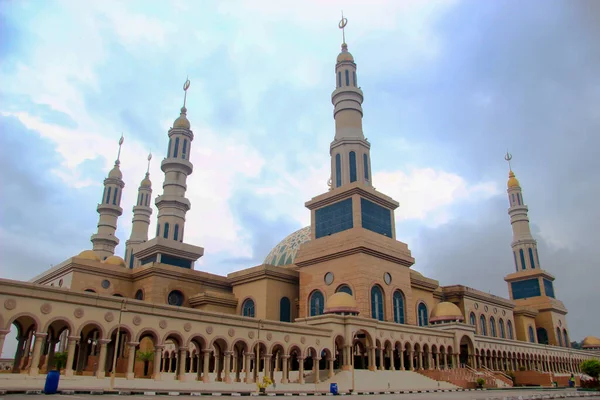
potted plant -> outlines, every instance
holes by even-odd
[[[479,378],[476,380],[477,388],[481,389],[481,387],[482,389],[485,383],[485,380],[483,378]]]
[[[149,365],[150,361],[153,361],[154,357],[154,352],[152,351],[141,351],[137,352],[137,358],[138,360],[143,362],[144,364],[144,371],[143,375],[145,378],[148,374]]]
[[[68,352],[57,352],[56,354],[55,352],[53,359],[53,363],[54,365],[53,370],[59,371],[63,370],[66,366],[68,356]]]
[[[272,384],[274,383],[272,381],[268,376],[264,375],[262,381],[259,380],[257,383],[257,386],[261,395],[265,395],[266,391],[266,388]]]

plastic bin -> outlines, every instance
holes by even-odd
[[[52,370],[48,372],[45,383],[44,389],[44,393],[47,394],[56,394],[57,392],[60,376],[60,372],[56,370]]]
[[[334,395],[338,395],[338,387],[337,383],[330,383],[330,393],[332,393]]]

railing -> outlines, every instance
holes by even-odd
[[[488,376],[489,376],[497,380],[499,380],[498,379],[502,381],[506,384],[512,386],[514,383],[511,377],[502,371],[497,370],[499,371],[492,370],[482,365],[481,367],[484,371],[488,372]]]

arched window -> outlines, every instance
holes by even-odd
[[[163,236],[165,239],[168,238],[169,230],[169,223],[165,223],[164,226]]]
[[[364,176],[365,180],[369,180],[369,171],[368,158],[367,154],[363,154],[364,173]]]
[[[538,252],[536,247],[535,252],[537,263],[538,267],[540,264]]]
[[[349,285],[343,284],[336,289],[336,293],[338,292],[342,292],[346,293],[350,295],[354,295],[353,294],[352,290]]]
[[[476,326],[476,317],[474,313],[472,311],[470,314],[470,325],[475,326]]]
[[[529,326],[528,331],[529,338],[529,342],[533,343],[537,342],[535,340],[535,334],[532,326]]]
[[[108,187],[108,189],[106,197],[105,203],[108,204],[110,203],[111,187]]]
[[[143,300],[144,298],[144,294],[142,289],[138,289],[136,292],[135,297],[136,300]]]
[[[523,249],[520,249],[519,251],[521,263],[521,267],[523,270],[526,269],[524,253]]]
[[[336,179],[336,187],[340,187],[342,182],[341,171],[341,155],[338,153],[335,158]]]
[[[506,338],[505,327],[503,319],[499,319],[499,323],[500,337],[502,338]]]
[[[255,316],[255,305],[253,300],[251,299],[247,299],[243,302],[242,307],[242,315],[246,317],[250,317],[254,318]]]
[[[557,327],[556,329],[556,333],[558,344],[558,345],[562,347],[563,345],[562,337],[561,333],[560,328]]]
[[[404,297],[402,293],[398,290],[394,291],[393,299],[394,321],[400,324],[405,324],[405,316]]]
[[[535,264],[533,252],[532,248],[529,248],[528,250],[530,261],[530,262],[532,269],[535,269]]]
[[[513,332],[512,323],[510,320],[507,322],[508,338],[512,340],[513,338]]]
[[[117,204],[117,198],[118,192],[118,188],[115,188],[115,191],[114,191],[112,204],[115,205]]]
[[[134,264],[134,260],[133,249],[130,253],[130,263],[129,268],[132,269],[133,269]]]
[[[157,238],[159,236],[160,230],[160,224],[157,223],[156,234]]]
[[[354,87],[357,87],[357,84],[356,73],[357,72],[353,71],[353,81]]]
[[[518,205],[521,205],[521,198],[519,193],[517,193],[517,199]]]
[[[512,202],[514,205],[515,201],[515,195],[513,192],[512,197]]]
[[[428,324],[428,312],[427,307],[424,303],[420,302],[417,309],[418,318],[418,322],[419,326],[427,326]]]
[[[384,316],[383,293],[380,287],[376,285],[374,285],[371,290],[371,314],[373,319],[376,319],[381,321],[385,320]]]
[[[172,142],[172,138],[170,138],[168,144],[167,158],[169,158],[171,154]]]
[[[97,293],[92,289],[88,289],[84,290],[84,292],[95,293]]]
[[[139,193],[138,197],[138,201],[137,205],[140,206],[138,205],[142,205],[143,194],[141,193]]]
[[[176,137],[175,140],[175,146],[173,152],[173,158],[177,158],[178,154],[179,142],[179,137]]]
[[[549,343],[548,333],[547,333],[546,329],[542,328],[537,328],[536,332],[537,332],[538,343],[540,344],[544,344],[548,345]]]
[[[149,194],[146,194],[146,198],[145,205],[148,206],[149,206]]]
[[[487,327],[486,320],[484,315],[481,315],[480,318],[480,334],[486,336],[487,336]]]
[[[179,225],[177,224],[175,224],[174,230],[174,234],[173,238],[176,242],[178,240],[179,232]]]
[[[492,337],[497,337],[496,327],[495,320],[493,317],[490,317],[490,332]]]
[[[570,342],[568,338],[568,335],[566,329],[563,329],[563,331],[564,343],[565,347],[570,347]]]
[[[289,298],[287,297],[282,297],[280,300],[280,321],[285,322],[291,322],[291,303]]]
[[[515,267],[517,273],[518,271],[518,265],[517,256],[515,251],[513,251],[514,259]]]
[[[349,75],[349,70],[345,70],[345,76],[346,86],[350,86]]]
[[[324,304],[324,296],[318,289],[311,294],[309,303],[310,305],[310,316],[314,316],[321,315],[323,314]]]
[[[184,139],[183,144],[182,153],[182,157],[183,159],[187,159],[187,139]]]
[[[357,180],[356,161],[356,153],[352,150],[349,154],[349,158],[350,178],[350,182],[354,182]]]
[[[182,292],[178,290],[174,290],[169,293],[168,298],[168,304],[170,305],[179,306],[183,305],[184,301],[184,296]]]
[[[341,87],[342,85],[342,78],[341,71],[338,71],[338,87]]]

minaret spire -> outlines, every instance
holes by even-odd
[[[125,185],[122,179],[122,174],[120,170],[120,158],[121,148],[124,141],[123,135],[120,136],[118,154],[113,169],[109,172],[108,176],[104,181],[104,190],[101,202],[98,204],[97,211],[99,215],[98,229],[97,233],[91,236],[94,251],[103,259],[115,254],[114,251],[119,242],[118,238],[115,235],[118,217],[123,214],[120,205],[122,190]]]
[[[152,158],[151,152],[147,157],[148,163],[147,171],[144,178],[141,182],[138,191],[137,203],[133,208],[132,228],[130,238],[126,242],[125,261],[129,268],[134,268],[135,265],[134,254],[139,244],[146,242],[148,239],[148,230],[150,223],[150,217],[152,213],[152,209],[150,205],[152,196],[152,184],[149,178],[149,172],[150,162]]]
[[[348,20],[343,14],[338,26],[342,31],[343,42],[335,65],[336,87],[332,94],[332,104],[334,105],[335,135],[334,139],[330,146],[331,166],[331,175],[330,190],[356,182],[372,186],[370,155],[370,144],[364,137],[362,126],[363,111],[361,106],[363,101],[363,92],[357,84],[357,67],[345,41],[345,30]]]

